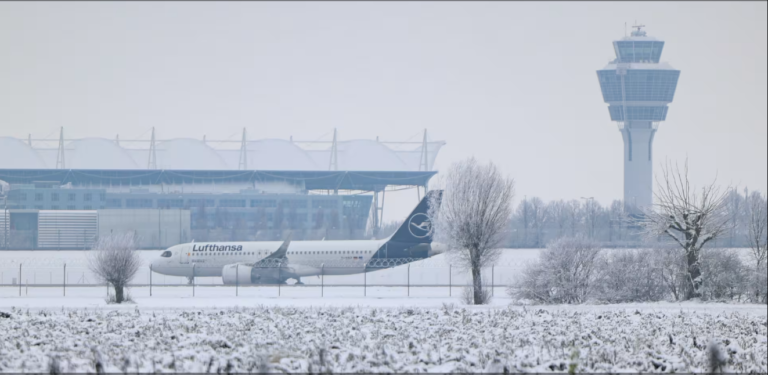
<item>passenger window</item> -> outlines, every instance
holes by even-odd
[[[166,251],[161,254],[161,257],[163,257],[167,258],[172,256],[172,252],[170,251]]]

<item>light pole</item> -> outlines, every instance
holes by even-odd
[[[183,243],[182,238],[182,215],[183,201],[183,197],[181,196],[179,196],[181,203],[179,206],[179,244]]]
[[[4,244],[5,249],[8,250],[8,228],[10,224],[9,223],[10,220],[8,216],[7,205],[7,195],[4,194],[4,212],[3,223],[4,239],[3,237]]]

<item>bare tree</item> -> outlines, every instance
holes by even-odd
[[[575,238],[576,234],[577,227],[582,217],[581,206],[580,202],[576,200],[572,200],[567,203],[566,207],[567,209],[567,214],[569,218],[570,226],[570,232],[571,230],[570,236]]]
[[[626,219],[624,211],[624,206],[623,202],[618,200],[614,200],[611,205],[608,211],[608,220],[609,242],[613,242],[615,238],[620,242],[623,238],[623,232],[624,226]]]
[[[529,247],[528,235],[528,231],[531,225],[532,221],[530,215],[530,205],[526,196],[519,204],[515,213],[514,218],[522,227],[523,234],[522,240],[519,242],[525,247]]]
[[[758,268],[765,262],[768,250],[768,207],[766,202],[766,198],[757,192],[753,192],[748,199],[748,241]]]
[[[532,220],[532,226],[534,230],[534,238],[533,247],[538,248],[544,245],[542,239],[544,226],[550,218],[544,203],[539,197],[535,197],[530,200],[530,216]]]
[[[686,256],[688,281],[685,292],[685,299],[700,297],[701,275],[700,253],[703,246],[719,237],[727,229],[728,219],[724,209],[726,194],[720,191],[714,182],[702,188],[699,194],[691,186],[688,180],[687,160],[683,170],[676,165],[673,171],[668,163],[662,170],[662,181],[658,184],[656,195],[657,203],[653,209],[647,210],[645,218],[642,223],[647,229],[647,233],[653,236],[663,235],[669,238],[682,248]]]
[[[561,200],[553,201],[548,204],[547,210],[549,213],[552,220],[556,225],[558,230],[556,239],[562,237],[564,234],[565,227],[569,219],[567,203]]]
[[[134,233],[124,233],[122,234],[111,234],[107,236],[101,237],[97,240],[88,256],[88,265],[90,270],[103,281],[112,284],[115,290],[115,303],[122,303],[124,300],[124,288],[133,278],[136,274],[141,264],[141,260],[139,255],[136,251],[138,241]]]
[[[443,181],[437,180],[444,190],[440,203],[431,202],[429,215],[432,219],[435,236],[445,243],[459,265],[471,270],[473,285],[474,304],[483,304],[483,286],[481,272],[482,268],[494,265],[500,254],[499,244],[503,237],[504,230],[508,227],[512,212],[511,204],[514,194],[514,181],[503,176],[494,164],[481,165],[473,158],[451,165]]]

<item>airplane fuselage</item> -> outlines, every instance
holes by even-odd
[[[261,261],[269,261],[268,257],[276,252],[284,242],[278,241],[261,241],[259,242],[237,242],[191,243],[176,245],[166,250],[163,256],[152,262],[152,270],[165,275],[193,277],[213,277],[222,276],[223,266],[240,263],[252,264]],[[300,276],[309,276],[322,274],[331,275],[338,275],[360,273],[386,242],[386,240],[353,240],[349,241],[292,241],[284,257],[287,265],[301,266]]]

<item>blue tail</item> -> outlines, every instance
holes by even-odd
[[[432,243],[432,223],[428,214],[433,195],[438,203],[442,194],[442,190],[431,190],[425,196],[408,216],[390,239],[390,241],[395,242],[416,244],[421,243]]]
[[[428,257],[431,250],[431,245],[433,232],[432,227],[432,222],[428,215],[431,202],[435,202],[439,203],[442,196],[442,190],[434,190],[427,193],[398,229],[378,251],[373,258],[384,259],[418,259]]]

